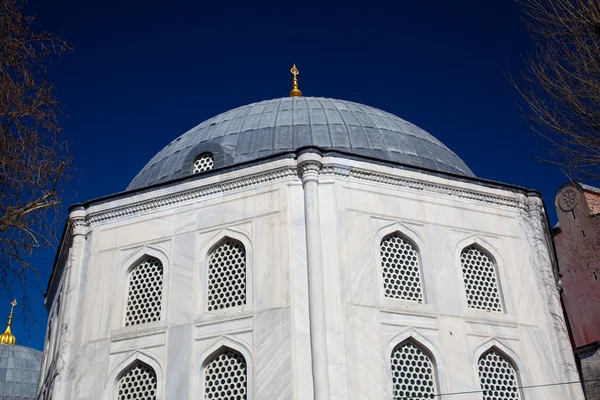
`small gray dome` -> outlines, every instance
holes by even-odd
[[[17,345],[0,345],[0,399],[5,400],[31,400],[36,399],[42,360],[42,352],[34,349]]]
[[[226,112],[205,121],[176,139],[156,154],[131,182],[127,189],[131,190],[175,179],[192,174],[191,165],[195,157],[205,151],[215,155],[215,168],[229,166],[288,151],[293,151],[308,146],[358,155],[439,171],[470,176],[475,176],[464,162],[441,142],[422,129],[394,115],[375,108],[347,101],[312,97],[288,97],[250,104]]]

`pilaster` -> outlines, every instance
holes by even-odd
[[[312,362],[312,371],[314,386],[314,400],[329,400],[329,382],[325,316],[325,307],[324,300],[322,250],[321,245],[321,234],[318,191],[319,187],[319,176],[322,164],[320,156],[314,153],[306,153],[298,156],[298,165],[304,189],[304,203],[306,234],[307,258],[307,268],[309,291],[309,316]]]
[[[78,340],[80,331],[78,324],[79,319],[78,312],[81,290],[82,292],[81,277],[84,248],[88,231],[85,219],[85,210],[79,208],[72,211],[69,217],[70,230],[72,235],[72,245],[70,250],[66,268],[65,284],[62,295],[58,297],[61,301],[61,308],[63,312],[63,317],[59,328],[58,343],[59,348],[57,355],[55,378],[52,390],[52,398],[68,400],[72,398],[72,384],[76,374],[77,358],[79,344]]]

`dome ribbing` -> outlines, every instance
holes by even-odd
[[[464,162],[440,141],[422,129],[394,115],[372,107],[347,101],[312,97],[289,97],[258,102],[231,110],[209,119],[179,137],[156,154],[131,182],[127,189],[131,190],[191,175],[193,158],[204,151],[221,153],[221,166],[216,162],[215,167],[226,167],[309,146],[317,147],[324,150],[337,151],[433,170],[469,176],[475,176]]]
[[[37,350],[17,345],[0,345],[0,399],[7,400],[31,400],[36,399],[41,367],[43,353]]]

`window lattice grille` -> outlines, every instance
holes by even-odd
[[[490,350],[479,358],[479,373],[481,385],[483,392],[483,400],[510,400],[521,399],[518,387],[517,375],[513,366],[504,357],[494,350]]]
[[[240,243],[236,241],[228,239],[212,251],[209,257],[208,268],[208,311],[223,309],[239,306],[246,304],[246,254],[244,246]]]
[[[193,165],[193,174],[204,172],[213,169],[214,165],[214,158],[213,154],[209,153],[203,153],[196,158]]]
[[[409,342],[395,348],[391,356],[391,362],[392,382],[394,398],[426,398],[434,399],[435,391],[435,383],[434,366],[431,360],[421,349]]]
[[[125,326],[130,326],[160,320],[161,315],[163,276],[163,267],[160,261],[151,257],[147,257],[136,267],[130,273]]]
[[[142,362],[138,362],[128,370],[118,381],[118,400],[155,400],[157,396],[157,381],[155,372],[153,368]]]
[[[239,353],[230,349],[224,349],[218,356],[205,366],[204,371],[204,383],[205,399],[228,400],[243,400],[247,399],[247,373],[246,362],[243,356]]]
[[[480,309],[490,311],[502,311],[502,307],[499,292],[498,282],[495,265],[491,258],[479,250],[475,247],[471,246],[463,250],[461,254],[461,262],[468,306],[472,308]]]
[[[416,301],[422,304],[423,298],[420,273],[419,258],[417,250],[414,246],[405,240],[399,234],[395,233],[385,237],[381,242],[380,249],[385,297]]]

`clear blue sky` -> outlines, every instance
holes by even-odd
[[[171,140],[213,115],[251,102],[286,96],[291,88],[290,64],[298,64],[300,87],[305,95],[346,99],[386,110],[424,128],[458,154],[479,177],[538,189],[543,193],[552,221],[556,220],[553,204],[554,191],[567,180],[555,167],[538,162],[543,155],[541,141],[533,136],[521,118],[505,75],[509,70],[518,74],[522,66],[521,56],[533,50],[530,39],[519,25],[517,8],[511,0],[357,1],[332,2],[236,1],[119,1],[31,0],[27,8],[39,15],[39,26],[61,34],[75,45],[74,53],[54,62],[49,75],[56,82],[58,98],[68,107],[68,117],[63,122],[64,138],[71,142],[71,150],[80,173],[78,181],[68,187],[67,205],[122,191],[148,160]],[[43,272],[36,284],[40,289],[30,291],[38,326],[27,323],[27,329],[17,314],[13,330],[22,344],[42,349],[46,320],[42,299],[54,255],[39,257],[38,266]],[[0,320],[10,300],[6,294],[0,298]]]

